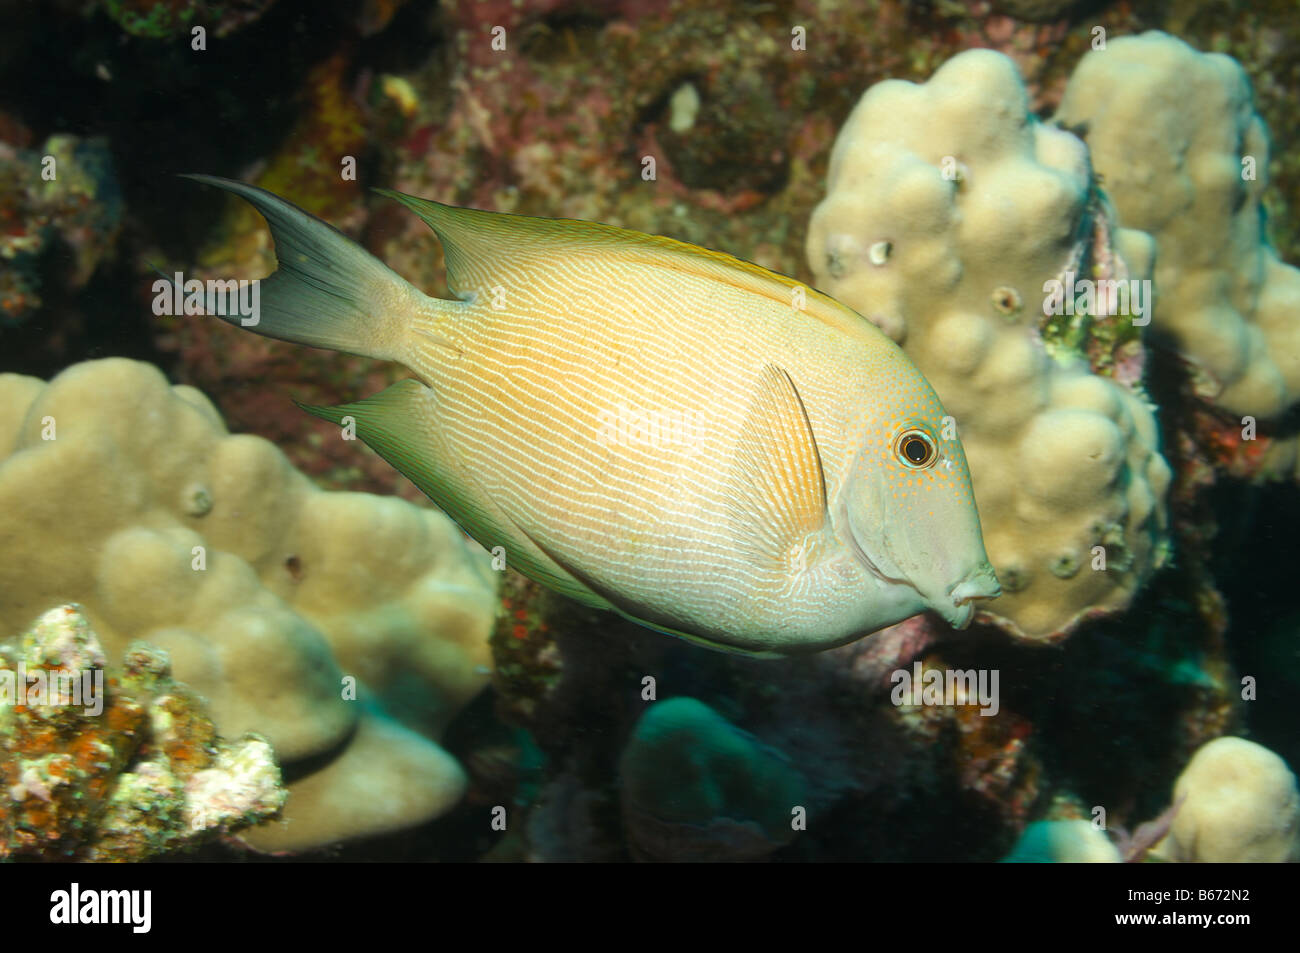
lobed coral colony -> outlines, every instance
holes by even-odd
[[[0,526],[0,629],[18,633],[47,606],[76,600],[114,664],[136,639],[166,652],[175,676],[204,698],[216,728],[226,736],[258,731],[285,766],[313,765],[289,786],[289,799],[279,819],[242,835],[261,850],[295,849],[419,823],[448,809],[464,790],[464,771],[435,741],[454,713],[487,682],[487,639],[495,609],[495,579],[484,552],[473,550],[443,515],[391,498],[319,491],[271,444],[257,437],[229,435],[211,403],[191,388],[170,386],[157,368],[120,358],[74,365],[49,383],[11,373],[0,376],[0,508],[9,515]]]
[[[989,554],[1005,593],[987,612],[1017,637],[1038,640],[1061,638],[1084,617],[1125,608],[1168,555],[1166,495],[1171,471],[1159,451],[1156,418],[1141,389],[1143,343],[1130,315],[1117,313],[1121,301],[1106,299],[1072,314],[1047,315],[1045,285],[1058,281],[1073,306],[1073,278],[1123,283],[1147,277],[1152,254],[1150,239],[1121,228],[1094,183],[1087,147],[1075,136],[1032,118],[1025,88],[1011,59],[989,51],[970,51],[953,58],[924,86],[889,80],[868,90],[850,116],[831,155],[827,197],[813,213],[807,248],[817,284],[867,317],[900,343],[941,395],[967,450]]]
[[[800,4],[797,30],[778,6],[619,1],[582,17],[552,0],[508,4],[372,2],[308,41],[290,4],[108,2],[49,6],[211,85],[224,82],[215,119],[259,136],[173,136],[188,167],[164,168],[116,117],[142,80],[123,59],[80,51],[116,105],[52,129],[47,109],[0,103],[0,860],[125,861],[282,855],[517,860],[978,860],[1024,862],[1300,861],[1294,711],[1259,699],[1294,695],[1298,616],[1252,605],[1289,596],[1252,580],[1243,599],[1237,564],[1294,563],[1295,485],[1300,469],[1300,282],[1294,89],[1300,22],[1268,3],[1225,24],[1208,5],[1184,16],[1103,3]],[[963,445],[986,552],[1001,589],[960,633],[931,611],[818,654],[762,661],[707,651],[551,593],[513,571],[511,552],[483,550],[348,430],[304,415],[291,403],[341,404],[378,393],[402,376],[393,365],[269,342],[201,315],[147,315],[154,262],[187,278],[254,279],[273,270],[272,244],[258,217],[209,193],[181,212],[163,207],[176,171],[253,181],[330,222],[424,291],[446,298],[441,246],[362,187],[384,186],[458,206],[596,220],[691,241],[793,276],[780,295],[817,288],[877,327],[913,364],[944,405],[943,440]],[[298,88],[263,115],[263,92],[183,58],[195,25],[208,26],[211,63],[283,52]],[[0,52],[31,68],[37,22],[0,26]]]

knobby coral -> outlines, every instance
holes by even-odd
[[[487,557],[442,514],[395,499],[317,490],[273,445],[259,438],[228,434],[214,407],[192,387],[170,387],[157,368],[137,362],[111,358],[70,367],[47,385],[33,378],[0,374],[0,631],[17,631],[47,606],[77,601],[98,633],[111,661],[122,658],[130,639],[143,639],[169,653],[176,675],[206,699],[218,731],[230,737],[254,730],[268,739],[294,779],[282,819],[245,834],[260,849],[295,849],[406,827],[440,814],[457,801],[465,783],[460,766],[434,741],[450,719],[488,681],[488,637],[495,611],[495,579]]]
[[[923,85],[889,79],[867,90],[839,134],[830,162],[827,197],[813,213],[806,249],[819,286],[865,316],[901,344],[939,393],[966,448],[988,551],[1005,593],[983,616],[1030,640],[1058,639],[1085,617],[1123,609],[1167,555],[1165,495],[1171,473],[1159,451],[1156,421],[1140,385],[1143,356],[1140,328],[1150,302],[1128,291],[1150,270],[1152,245],[1146,236],[1119,227],[1093,180],[1087,149],[1075,136],[1035,120],[1022,82],[1010,58],[988,51],[970,51],[954,57]]]

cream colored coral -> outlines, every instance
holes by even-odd
[[[0,374],[0,631],[19,631],[50,604],[80,602],[114,660],[132,639],[143,639],[168,651],[176,677],[204,695],[221,734],[233,737],[253,730],[268,738],[291,778],[304,758],[321,762],[291,785],[284,820],[245,835],[257,847],[295,849],[410,826],[441,813],[457,801],[465,780],[457,763],[431,740],[486,681],[496,584],[485,555],[440,513],[395,499],[319,491],[274,446],[258,437],[229,435],[213,405],[192,387],[170,387],[157,368],[112,358],[73,366],[46,385],[30,377]],[[396,706],[417,733],[392,724],[377,705]],[[356,701],[345,698],[348,676],[356,680]]]
[[[1220,737],[1200,747],[1175,783],[1174,800],[1180,804],[1169,834],[1157,851],[1172,860],[1184,862],[1300,862],[1300,799],[1296,779],[1282,758],[1260,745],[1237,737]]]
[[[867,90],[840,133],[831,158],[827,197],[813,213],[806,250],[819,287],[864,315],[900,343],[934,386],[954,420],[968,456],[987,548],[1005,593],[988,606],[990,616],[1016,635],[1037,641],[1059,637],[1085,615],[1123,609],[1165,555],[1168,467],[1159,453],[1154,413],[1134,388],[1092,373],[1084,357],[1043,341],[1045,283],[1075,269],[1081,277],[1140,278],[1150,263],[1150,243],[1140,234],[1117,230],[1102,198],[1092,189],[1087,149],[1074,135],[1037,122],[1029,112],[1026,91],[1011,60],[991,51],[969,51],[950,60],[924,86],[890,79]],[[1101,314],[1099,322],[1130,321],[1127,315]]]
[[[1125,225],[1151,233],[1157,245],[1155,281],[1159,305],[1150,332],[1167,339],[1200,369],[1203,391],[1231,414],[1268,418],[1284,413],[1300,399],[1300,271],[1281,262],[1265,238],[1260,200],[1268,180],[1268,135],[1261,117],[1254,112],[1250,82],[1238,62],[1224,55],[1198,53],[1181,40],[1156,31],[1115,39],[1084,57],[1068,83],[1056,120],[1084,130],[1095,166]]]

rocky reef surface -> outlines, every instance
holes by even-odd
[[[192,850],[207,841],[232,834],[278,815],[288,797],[273,750],[265,738],[251,732],[235,743],[221,739],[198,694],[172,678],[168,654],[144,642],[131,642],[118,669],[109,668],[102,644],[78,605],[65,605],[47,611],[13,644],[0,646],[0,684],[6,696],[0,710],[0,860],[34,858],[109,862],[140,861]]]

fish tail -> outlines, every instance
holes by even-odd
[[[368,252],[328,224],[263,189],[224,178],[190,174],[183,177],[229,191],[249,201],[267,221],[275,243],[278,269],[260,282],[253,311],[222,307],[214,312],[217,317],[267,337],[386,360],[400,359],[413,313],[426,311],[431,300]]]

